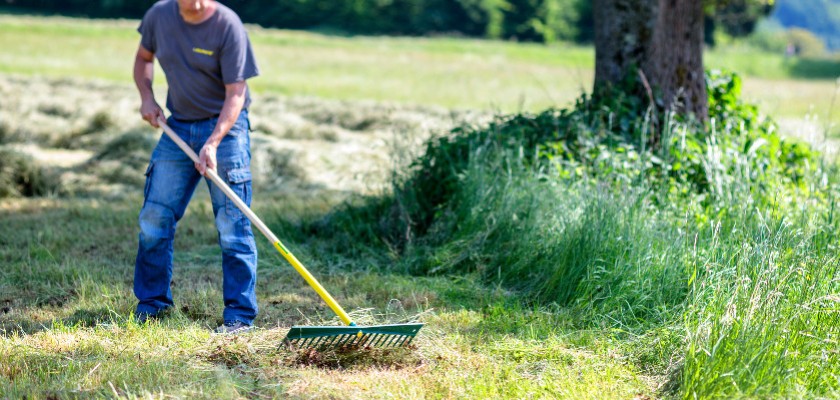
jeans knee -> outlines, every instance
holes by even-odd
[[[168,208],[152,202],[147,201],[142,208],[139,216],[140,236],[141,245],[151,245],[162,240],[168,239],[172,239],[173,235],[175,220],[173,212]]]
[[[218,230],[220,245],[223,251],[238,253],[252,253],[255,249],[255,245],[253,236],[249,222],[243,214],[238,217],[233,217],[223,212],[219,212],[216,218],[216,225]]]

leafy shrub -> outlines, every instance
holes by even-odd
[[[765,202],[771,201],[780,191],[802,189],[804,173],[816,161],[816,155],[809,147],[780,138],[774,121],[760,115],[755,107],[740,101],[741,80],[737,75],[711,70],[707,75],[711,122],[706,127],[672,114],[667,114],[657,118],[638,96],[626,95],[624,91],[597,99],[585,95],[578,99],[574,108],[566,110],[548,110],[536,115],[523,114],[500,117],[486,127],[466,126],[428,142],[424,155],[413,164],[415,170],[401,189],[409,208],[410,220],[418,234],[423,234],[452,199],[463,181],[462,173],[483,154],[507,149],[522,153],[526,162],[538,168],[552,168],[560,178],[567,180],[585,180],[618,186],[628,183],[643,183],[662,193],[702,199],[703,205],[709,207],[728,193],[725,189],[734,184]]]

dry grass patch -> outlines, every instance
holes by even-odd
[[[459,123],[482,121],[487,117],[479,113],[450,111],[439,107],[408,106],[370,102],[355,102],[261,95],[255,95],[250,114],[252,125],[252,169],[258,187],[271,191],[296,191],[379,192],[386,190],[393,170],[407,164],[429,136],[446,132]],[[120,192],[138,190],[142,187],[143,171],[159,134],[138,117],[139,99],[133,86],[74,79],[52,79],[0,75],[0,98],[17,100],[0,102],[0,143],[7,143],[55,168],[63,194],[119,196]]]

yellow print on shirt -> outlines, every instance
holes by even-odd
[[[208,56],[212,56],[214,52],[211,50],[202,49],[197,47],[195,47],[191,50],[196,53],[203,54]]]

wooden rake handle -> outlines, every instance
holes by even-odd
[[[300,262],[280,241],[263,222],[218,175],[214,169],[206,169],[204,176],[212,181],[245,215],[262,233],[318,294],[339,317],[343,322],[350,326],[356,326],[344,310]],[[160,116],[157,121],[169,138],[196,163],[199,163],[199,157],[166,123],[166,121]]]

